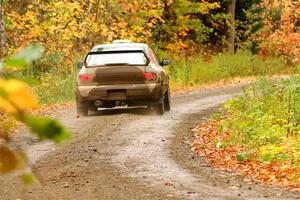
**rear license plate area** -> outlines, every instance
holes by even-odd
[[[108,99],[113,100],[125,100],[126,98],[126,90],[109,90],[108,89],[107,94]]]

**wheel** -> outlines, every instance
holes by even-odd
[[[163,115],[165,110],[164,98],[162,98],[160,102],[161,103],[156,104],[154,107],[155,112],[159,115]]]
[[[171,109],[171,102],[170,91],[168,90],[165,95],[164,100],[164,107],[165,111],[170,111]]]
[[[78,101],[76,102],[77,108],[77,114],[81,115],[82,116],[87,116],[88,114],[88,109],[89,111],[88,106],[88,104],[83,102],[78,102]]]

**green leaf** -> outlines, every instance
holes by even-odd
[[[28,185],[33,183],[35,179],[35,176],[33,174],[27,173],[28,174],[23,174],[21,177],[24,183]]]
[[[267,162],[272,162],[274,160],[275,156],[275,155],[271,153],[266,153],[268,154],[265,154],[260,157],[262,161]]]
[[[4,66],[2,61],[0,61],[0,73],[2,71]]]
[[[43,54],[44,50],[44,48],[42,46],[38,45],[30,45],[18,53],[16,54],[15,58],[20,60],[23,59],[25,60],[27,64],[29,64],[36,60],[40,59]]]
[[[29,45],[14,56],[12,57],[7,58],[5,61],[6,66],[11,67],[23,68],[26,64],[31,64],[32,62],[37,60],[41,58],[43,54],[44,50],[44,49],[42,46],[38,45]]]
[[[217,148],[221,148],[225,149],[227,147],[226,144],[220,141],[218,141],[216,145]]]
[[[246,153],[242,153],[237,155],[237,159],[239,162],[243,162],[249,160],[250,154]]]
[[[286,159],[288,158],[287,154],[283,153],[281,153],[277,155],[278,158],[282,161],[288,160]]]
[[[14,57],[10,57],[6,59],[5,62],[6,66],[9,67],[14,67],[21,68],[27,64],[25,59],[18,59]]]
[[[71,138],[71,136],[70,132],[63,127],[59,121],[49,118],[45,117],[27,116],[26,115],[25,123],[31,130],[34,133],[38,136],[40,140],[51,140],[55,142],[56,143],[60,143]]]

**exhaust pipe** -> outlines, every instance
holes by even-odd
[[[94,103],[95,106],[98,107],[102,106],[103,104],[104,103],[100,100],[96,100]]]
[[[123,101],[115,101],[115,106],[125,106],[127,104]]]

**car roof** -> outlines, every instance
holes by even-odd
[[[148,48],[149,46],[147,44],[143,43],[118,43],[114,44],[103,44],[95,46],[92,48],[91,52],[95,52],[112,51],[127,51],[125,50],[133,51],[135,50],[139,51],[140,50],[144,50]]]

